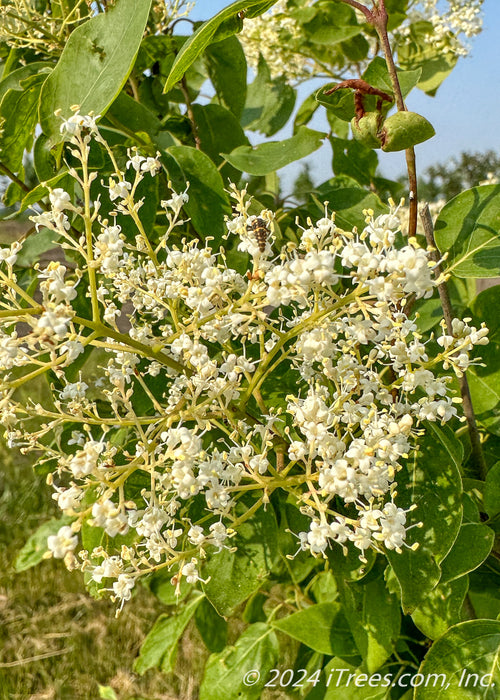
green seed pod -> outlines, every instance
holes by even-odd
[[[358,141],[370,148],[381,148],[381,139],[377,136],[383,116],[378,112],[367,112],[364,116],[359,119],[355,116],[351,122],[351,126],[354,138]]]
[[[418,114],[413,112],[401,111],[386,119],[380,133],[382,141],[382,150],[386,152],[401,151],[432,138],[435,134],[435,130],[428,120]]]

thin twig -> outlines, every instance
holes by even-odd
[[[355,0],[341,0],[341,1],[362,12],[365,16],[368,22],[372,23],[373,13],[365,6]]]
[[[30,188],[11,171],[4,163],[0,162],[0,172],[4,173],[13,183],[17,185],[25,192],[30,192]]]
[[[385,6],[385,0],[379,0],[378,9],[374,14],[376,20],[374,25],[380,38],[393,88],[397,105],[398,111],[407,111],[402,93],[390,43],[387,30],[388,16]],[[409,223],[408,236],[415,236],[417,228],[418,212],[418,202],[417,181],[416,160],[414,147],[410,147],[405,151],[409,183]]]
[[[355,0],[339,0],[360,11],[365,15],[366,19],[377,31],[384,53],[397,105],[398,111],[407,111],[401,89],[387,30],[388,22],[388,14],[385,5],[385,0],[379,0],[372,11],[368,8]],[[409,223],[408,236],[415,236],[417,228],[418,210],[417,176],[415,151],[413,147],[406,149],[406,159],[409,184]]]
[[[477,468],[478,475],[481,480],[485,480],[487,471],[480,435],[477,425],[468,382],[465,373],[458,379],[463,403],[464,414],[467,422],[469,435],[471,442],[473,460]],[[443,273],[439,263],[440,255],[435,242],[433,223],[428,204],[426,204],[419,210],[427,243],[430,248],[430,257],[437,263],[436,270],[437,278]],[[446,282],[442,282],[437,286],[443,310],[443,315],[448,333],[453,336],[452,321],[454,315]]]
[[[187,83],[185,76],[179,81],[179,83],[186,102],[187,114],[191,124],[195,145],[198,150],[201,150],[201,143],[198,132],[198,126],[193,112],[191,98],[190,99]]]

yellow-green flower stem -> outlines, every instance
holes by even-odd
[[[13,390],[18,388],[27,382],[43,374],[49,370],[61,365],[67,361],[67,353],[65,353],[55,360],[44,364],[36,370],[16,380],[9,382],[9,385]],[[81,340],[82,344],[84,347],[88,345],[97,337],[97,333],[93,333]]]
[[[140,342],[105,325],[99,321],[97,322],[79,317],[73,317],[73,322],[96,331],[99,336],[110,337],[136,350],[142,355],[158,361],[162,364],[169,367],[177,372],[191,376],[193,371],[162,352],[155,352],[154,348]],[[123,350],[127,350],[124,346]]]
[[[260,293],[255,294],[252,298],[252,282],[251,280],[244,295],[239,299],[233,301],[224,308],[205,316],[200,320],[193,318],[189,324],[185,325],[177,331],[171,335],[164,341],[165,345],[169,345],[183,333],[191,333],[199,328],[215,319],[221,319],[226,316],[245,305],[250,299],[254,300],[257,299]],[[252,306],[252,311],[255,311]],[[264,294],[262,291],[262,297]]]
[[[137,212],[133,206],[133,198],[136,186],[134,186],[126,201],[127,205],[127,209],[130,215],[137,227],[146,246],[149,255],[152,261],[156,268],[158,268],[159,264],[157,256],[153,248],[145,231],[139,216]],[[130,201],[132,204],[128,205]]]
[[[113,427],[117,427],[118,417],[110,418],[90,417],[82,411],[82,415],[73,415],[65,413],[58,413],[44,409],[42,411],[38,406],[37,409],[28,410],[27,408],[22,409],[27,416],[36,417],[43,417],[48,419],[57,420],[61,419],[65,423],[85,423],[91,425],[104,425]],[[147,416],[143,417],[137,417],[133,420],[119,417],[119,427],[134,427],[138,421],[142,425],[153,425],[164,418],[161,416]]]
[[[135,180],[130,193],[124,201],[128,214],[130,215],[136,225],[146,247],[149,255],[155,266],[157,269],[159,266],[157,256],[144,230],[142,223],[134,206],[134,197],[137,186],[140,182],[139,173],[136,173]],[[116,176],[122,178],[123,174],[120,170],[116,161],[114,154],[106,141],[102,141],[114,166]],[[136,136],[134,133],[134,139]]]
[[[134,375],[136,379],[139,383],[151,401],[156,410],[161,414],[163,411],[163,407],[159,403],[147,385],[139,372],[135,372]]]
[[[265,379],[268,373],[268,369],[273,359],[288,341],[295,337],[310,326],[315,324],[320,320],[335,311],[346,306],[363,294],[367,289],[360,286],[352,292],[325,309],[313,313],[296,326],[289,331],[283,334],[274,347],[260,365],[254,374],[252,380],[240,402],[242,407],[246,404],[253,392],[256,386],[260,386]]]
[[[41,305],[30,308],[7,309],[0,311],[0,319],[8,319],[12,318],[14,320],[19,317],[25,315],[35,315],[43,313],[44,309]]]
[[[60,26],[59,36],[62,40],[66,28],[66,25],[75,24],[81,21],[83,19],[77,15],[77,10],[79,10],[81,6],[85,4],[86,0],[78,0],[66,15],[66,9],[64,1],[60,3],[60,7],[63,15],[63,20]],[[72,15],[76,15],[73,20]]]
[[[8,13],[9,17],[16,19],[20,22],[31,27],[44,36],[44,39],[35,40],[30,38],[30,42],[45,43],[49,40],[61,47],[61,40],[42,26],[39,21],[30,19],[21,16],[9,9]],[[22,34],[17,34],[13,33],[12,36],[21,39],[26,39]],[[27,8],[25,4],[26,10]]]
[[[7,276],[4,272],[0,270],[0,277],[5,281],[6,285],[16,292],[23,299],[32,306],[39,307],[39,304],[22,289],[12,278]]]
[[[82,142],[80,146],[83,177],[84,209],[84,218],[86,246],[87,266],[89,281],[89,288],[91,300],[93,322],[100,322],[99,303],[97,293],[97,281],[96,270],[94,266],[93,241],[90,190],[90,186],[87,154],[88,156],[88,146]]]

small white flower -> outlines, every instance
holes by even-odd
[[[109,197],[111,201],[115,201],[117,199],[126,199],[132,186],[128,181],[122,180],[115,181],[114,179],[110,178],[109,181]]]
[[[49,195],[49,199],[53,210],[57,211],[61,211],[67,208],[71,203],[71,199],[69,194],[61,188],[56,188],[51,191]]]
[[[113,585],[113,591],[116,596],[122,601],[126,601],[130,600],[132,591],[135,585],[135,579],[127,574],[119,574],[117,581]]]
[[[62,559],[69,553],[74,551],[78,542],[78,538],[74,533],[70,526],[63,526],[58,531],[57,535],[52,535],[47,538],[47,544],[49,551],[51,551],[54,558]]]

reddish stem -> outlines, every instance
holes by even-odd
[[[385,0],[378,0],[373,10],[371,10],[355,0],[339,0],[344,3],[363,12],[367,21],[376,29],[382,45],[397,105],[398,111],[407,111],[405,105],[388,35],[387,27],[388,21],[388,14],[385,5]],[[415,152],[413,147],[406,150],[406,159],[409,183],[409,236],[415,236],[417,228],[418,210],[417,177]]]

